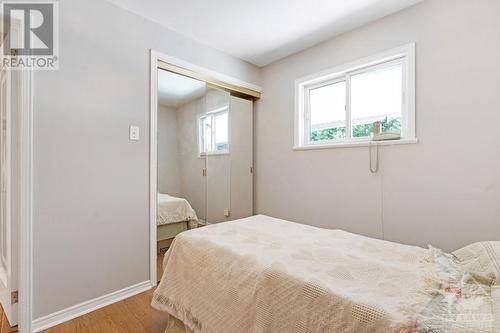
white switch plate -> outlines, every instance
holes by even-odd
[[[129,129],[129,139],[133,141],[139,141],[140,137],[140,128],[137,126],[135,126],[131,125]]]

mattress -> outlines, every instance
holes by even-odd
[[[172,239],[178,235],[180,233],[186,231],[189,227],[188,222],[184,221],[182,222],[165,224],[157,226],[157,240],[159,241],[163,240]]]
[[[162,225],[176,223],[186,221],[196,221],[197,219],[196,214],[187,200],[182,198],[171,196],[167,194],[159,193],[158,195],[157,218],[157,223],[159,226]]]
[[[427,249],[374,239],[338,230],[327,230],[260,215],[235,221],[217,224],[185,232],[177,236],[165,257],[165,272],[153,297],[152,306],[184,322],[185,327],[194,332],[339,332],[376,333],[429,331],[436,332],[497,332],[497,277],[469,271],[463,260],[434,248]]]

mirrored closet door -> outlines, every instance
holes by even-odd
[[[157,229],[158,241],[173,239],[178,233],[193,227],[251,216],[253,212],[253,174],[252,119],[253,105],[251,100],[232,95],[231,92],[192,78],[164,70],[158,70],[158,115],[157,124],[158,182]]]
[[[231,201],[230,194],[230,184],[231,180],[230,173],[231,168],[230,139],[230,96],[229,92],[214,88],[209,87],[205,96],[205,111],[200,117],[200,129],[199,136],[201,144],[200,147],[200,157],[204,157],[206,162],[206,171],[205,175],[206,183],[206,223],[216,223],[226,220],[230,215],[230,205]]]

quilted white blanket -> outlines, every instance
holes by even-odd
[[[165,272],[153,298],[152,305],[180,319],[193,332],[233,333],[240,332],[381,332],[415,332],[424,328],[439,332],[471,332],[467,319],[463,320],[459,330],[439,330],[440,325],[457,321],[457,314],[444,311],[450,300],[457,302],[466,295],[456,293],[461,284],[446,284],[457,279],[465,284],[467,280],[459,271],[456,259],[437,250],[408,246],[369,238],[337,230],[326,230],[263,216],[249,218],[205,227],[184,232],[176,238],[165,258]],[[482,319],[479,323],[475,316],[472,331],[494,332],[491,307],[480,307]],[[479,287],[482,296],[491,301],[490,289]],[[445,303],[441,298],[442,294],[451,297]],[[471,291],[463,288],[464,293],[475,293],[478,288]],[[477,298],[475,308],[484,300]],[[489,280],[484,283],[489,286],[494,283]]]
[[[195,212],[187,200],[182,198],[174,197],[167,194],[158,193],[158,201],[157,224],[160,225],[168,224],[186,221],[196,221],[197,217]]]

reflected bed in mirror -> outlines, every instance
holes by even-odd
[[[171,196],[167,194],[159,193],[158,196],[158,207],[157,222],[158,226],[157,237],[158,241],[170,239],[175,237],[179,233],[186,230],[197,227],[197,217],[195,212],[187,200],[182,198]]]

